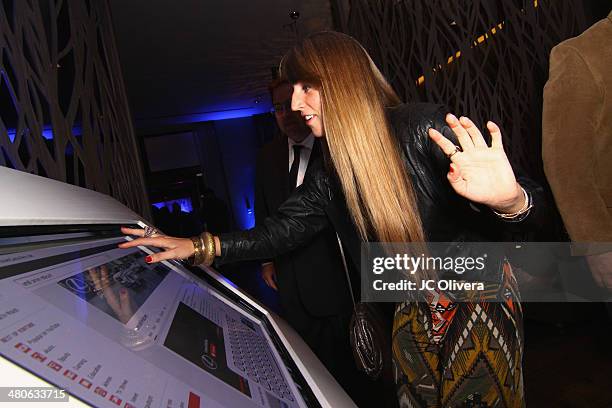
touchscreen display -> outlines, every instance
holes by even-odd
[[[297,389],[261,321],[233,303],[214,289],[177,266],[165,263],[150,265],[144,262],[145,249],[120,249],[115,246],[126,238],[120,238],[29,248],[21,246],[18,252],[0,251],[0,353],[8,359],[93,405],[113,407],[296,407],[305,405]]]

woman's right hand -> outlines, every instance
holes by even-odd
[[[488,122],[487,127],[491,135],[491,147],[487,144],[480,131],[471,120],[466,117],[457,118],[449,113],[446,117],[447,123],[455,134],[460,146],[456,145],[433,128],[429,129],[429,134],[433,141],[437,144],[450,160],[450,169],[447,177],[453,189],[461,196],[473,202],[485,204],[497,212],[511,214],[527,208],[528,202],[526,195],[516,180],[512,167],[503,148],[501,130],[494,122]]]
[[[164,249],[164,251],[147,256],[144,260],[148,263],[154,263],[166,260],[174,259],[179,260],[188,258],[194,254],[194,246],[191,238],[177,238],[164,235],[160,235],[144,238],[144,229],[136,228],[138,229],[122,227],[121,230],[123,234],[140,237],[128,242],[124,242],[118,245],[121,248],[130,248],[138,246],[151,246]]]

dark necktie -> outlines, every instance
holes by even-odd
[[[290,194],[296,187],[297,182],[297,178],[300,162],[300,158],[301,154],[300,153],[303,146],[299,145],[293,145],[293,149],[294,157],[289,173],[289,190]]]

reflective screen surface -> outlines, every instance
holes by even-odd
[[[293,380],[261,318],[233,302],[219,290],[200,280],[178,265],[166,263],[149,265],[143,261],[149,250],[138,248],[126,250],[116,247],[125,237],[99,238],[74,235],[52,237],[0,238],[0,353],[6,358],[89,403],[101,407],[292,407],[305,406],[299,387]]]

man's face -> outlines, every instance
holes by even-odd
[[[291,111],[291,102],[293,87],[288,84],[282,84],[273,90],[272,96],[272,100],[275,111],[275,117],[278,125],[281,131],[295,142],[300,142],[306,138],[310,133],[310,129],[306,125],[301,117],[300,112]]]

